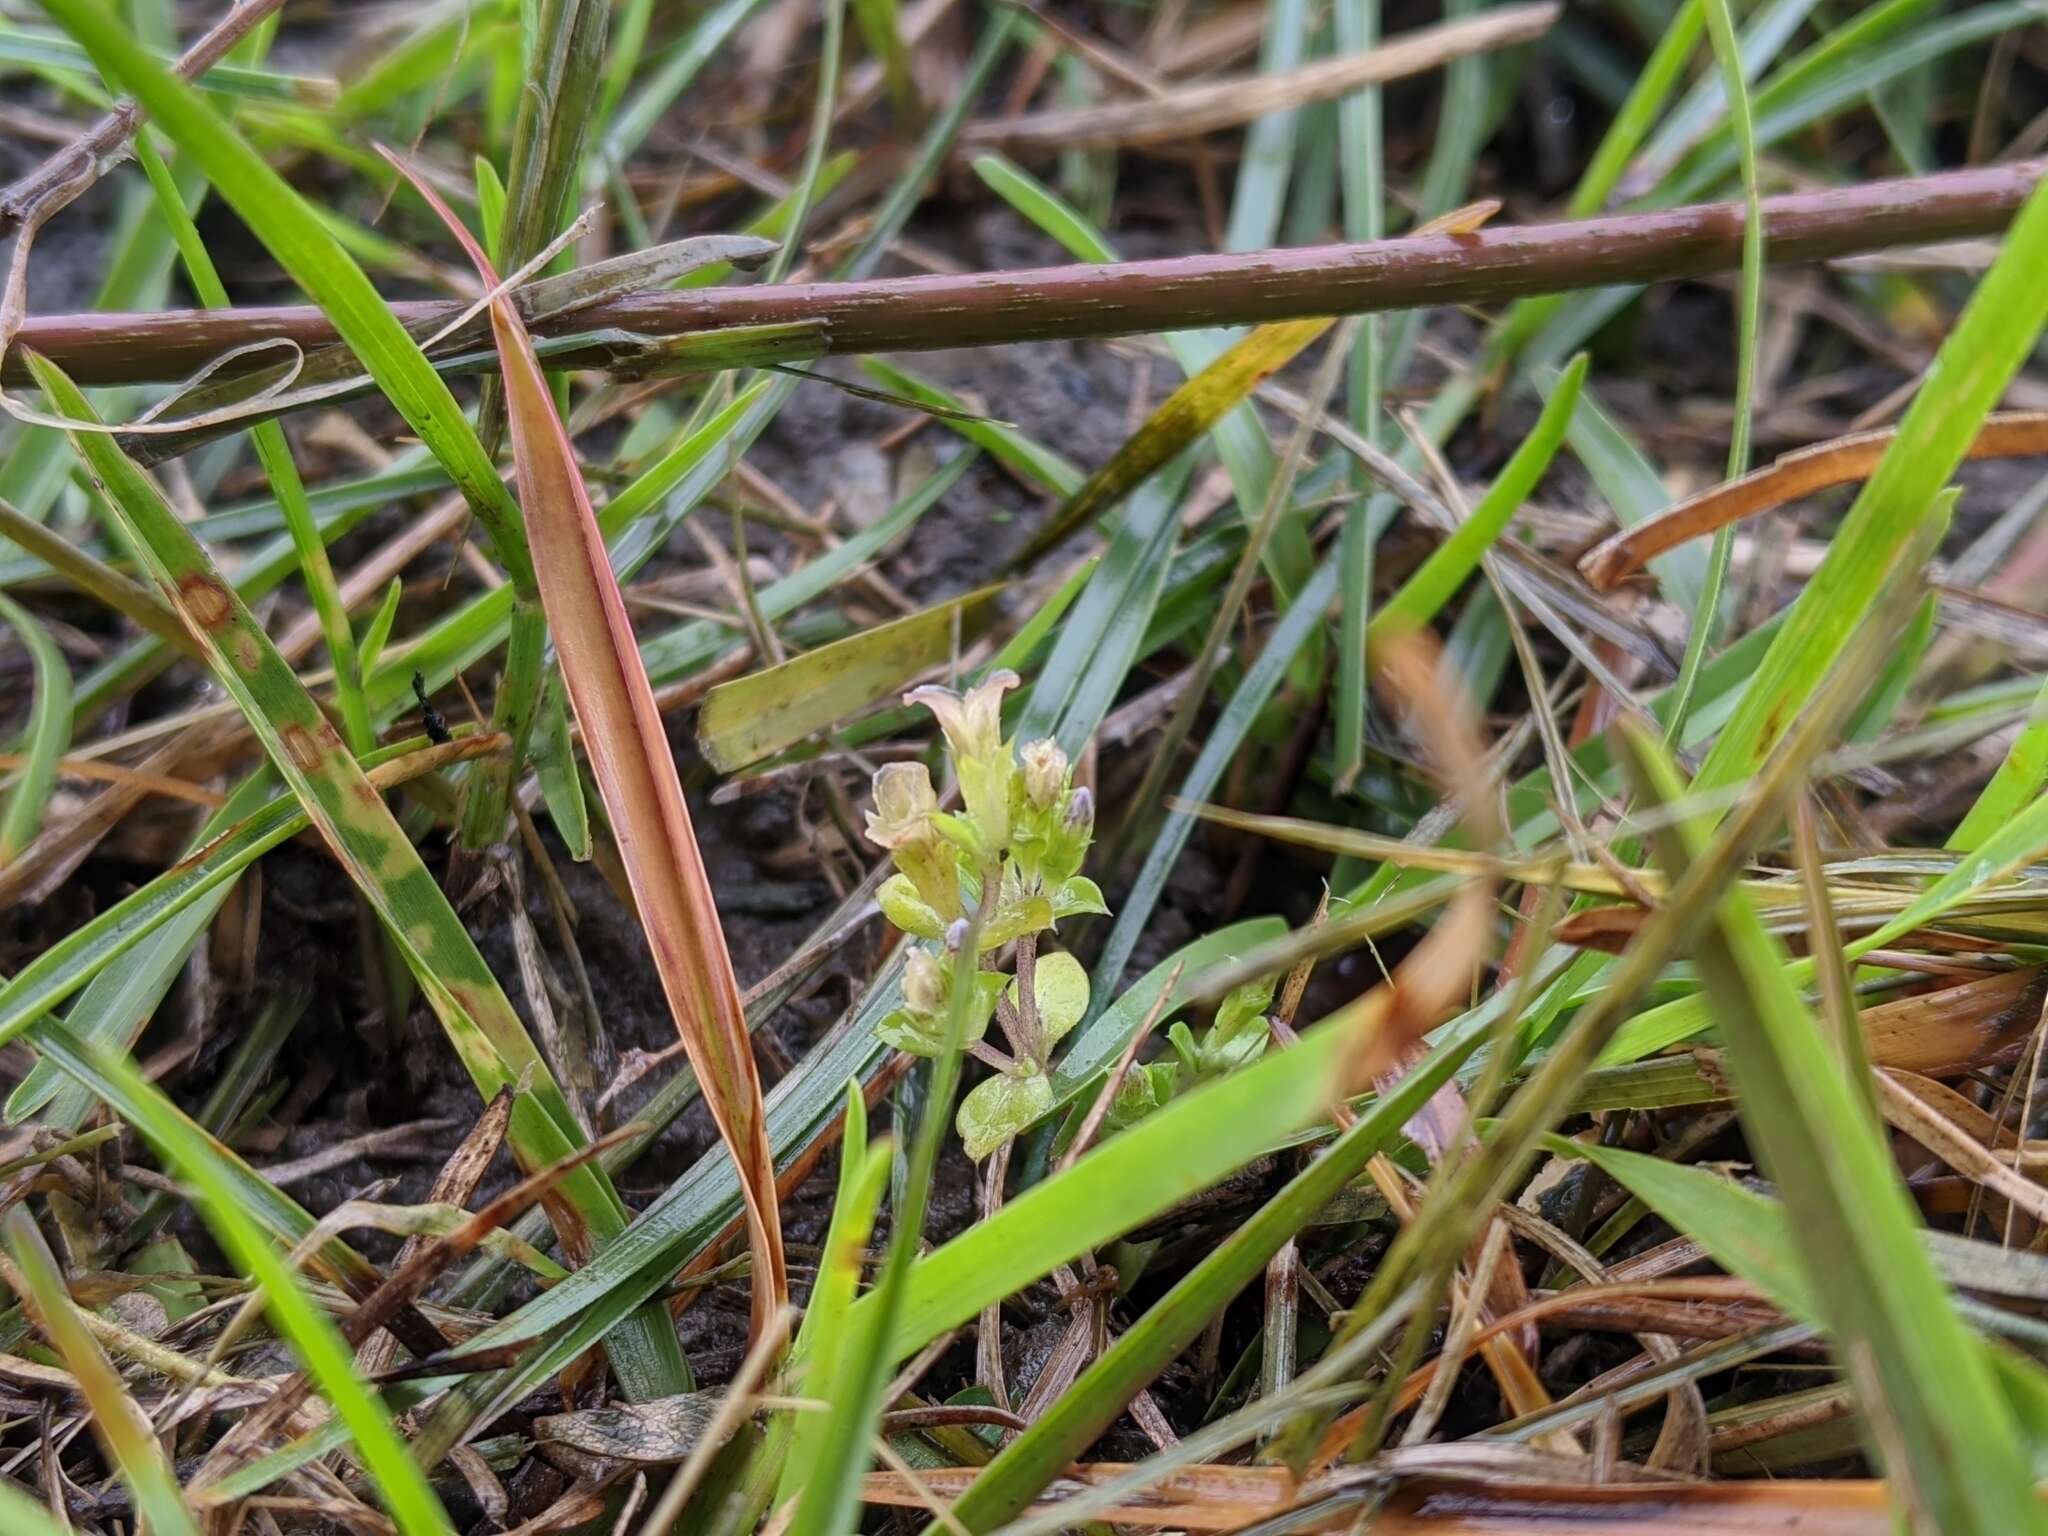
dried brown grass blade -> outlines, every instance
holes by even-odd
[[[1399,1069],[1409,1048],[1465,995],[1469,980],[1489,947],[1495,882],[1485,874],[1469,880],[1451,900],[1440,918],[1396,972],[1391,1005],[1381,1028],[1363,1038],[1346,1075],[1347,1084],[1362,1088]],[[1398,706],[1431,757],[1431,763],[1459,808],[1473,845],[1489,849],[1499,836],[1499,814],[1484,770],[1485,752],[1472,703],[1443,686],[1439,648],[1425,631],[1395,635],[1375,652],[1374,681]]]
[[[1732,1482],[1713,1484],[1647,1481],[1541,1483],[1484,1475],[1421,1476],[1405,1481],[1372,1514],[1370,1529],[1378,1536],[1549,1536],[1562,1532],[1594,1532],[1606,1536],[1721,1536],[1767,1529],[1796,1532],[1803,1536],[1883,1536],[1892,1529],[1884,1483],[1870,1480]],[[1102,1513],[1102,1518],[1119,1526],[1229,1532],[1294,1509],[1300,1512],[1288,1529],[1337,1532],[1354,1528],[1362,1510],[1358,1499],[1332,1499],[1320,1510],[1309,1507],[1317,1495],[1335,1491],[1327,1485],[1297,1484],[1283,1467],[1203,1465],[1178,1470],[1129,1503]],[[971,1484],[977,1468],[935,1468],[920,1473],[921,1491],[899,1473],[871,1473],[863,1490],[868,1503],[922,1509],[927,1493],[953,1499]],[[1096,1463],[1069,1469],[1028,1512],[1042,1515],[1083,1489],[1113,1481],[1134,1470],[1129,1463]]]
[[[1527,42],[1550,29],[1562,7],[1547,3],[1501,6],[1474,17],[1423,28],[1375,47],[1277,74],[1228,77],[1178,89],[1149,100],[991,120],[971,126],[962,137],[968,144],[1026,152],[1145,145],[1184,139],[1243,124],[1268,113],[1337,98],[1367,86],[1426,72],[1461,57]]]
[[[1868,479],[1897,434],[1888,429],[1849,435],[1782,455],[1771,465],[1678,502],[1659,515],[1600,543],[1581,558],[1578,567],[1592,587],[1609,591],[1656,556],[1728,524],[1763,513],[1825,489]],[[1990,415],[1965,453],[1967,459],[2022,457],[2048,454],[2048,412],[2011,412]]]
[[[2048,994],[2041,967],[2030,968],[1919,993],[1861,1010],[1867,1052],[1873,1064],[1931,1076],[1948,1075],[2017,1058],[2040,1019]]]
[[[622,861],[681,1039],[739,1173],[753,1258],[752,1335],[755,1339],[788,1302],[772,1152],[741,994],[658,709],[574,454],[524,323],[510,300],[501,296],[490,310],[502,366],[517,487],[536,561],[541,596],[591,768],[615,831]],[[499,282],[487,258],[431,187],[386,152],[454,231],[489,286]]]

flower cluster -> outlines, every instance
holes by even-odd
[[[940,722],[963,805],[957,813],[944,812],[923,763],[891,763],[877,773],[866,835],[890,854],[896,870],[877,893],[883,912],[898,928],[942,948],[912,947],[904,976],[902,1004],[877,1029],[885,1042],[916,1055],[935,1056],[945,1045],[956,980],[968,988],[965,1048],[998,1070],[963,1099],[957,1122],[970,1157],[979,1159],[1044,1116],[1054,1104],[1049,1072],[1052,1049],[1086,1014],[1089,991],[1086,973],[1071,955],[1040,947],[1062,917],[1107,912],[1098,887],[1079,872],[1094,831],[1093,799],[1087,787],[1075,788],[1066,753],[1049,738],[1014,747],[1002,737],[1001,696],[1019,680],[1001,671],[962,695],[933,685],[914,689],[904,701],[928,707]],[[976,953],[964,956],[972,908],[982,915]],[[1010,1046],[1005,1052],[984,1039],[993,1018]],[[1014,975],[995,966],[1006,950],[1013,960]]]

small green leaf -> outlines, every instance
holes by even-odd
[[[1254,980],[1232,990],[1218,1007],[1211,1033],[1212,1039],[1233,1037],[1252,1019],[1262,1017],[1269,1009],[1277,987],[1278,976],[1269,975]]]
[[[942,1033],[943,1021],[934,1016],[915,1014],[906,1009],[896,1009],[887,1014],[875,1027],[876,1036],[886,1044],[907,1054],[929,1059],[939,1056],[943,1046]]]
[[[1086,1013],[1089,997],[1089,984],[1086,971],[1071,954],[1054,952],[1037,957],[1034,976],[1034,992],[1039,1024],[1045,1044],[1049,1047],[1069,1033]]]
[[[1050,927],[1055,919],[1051,901],[1038,891],[1024,891],[1013,877],[1014,870],[1007,867],[995,908],[984,928],[980,943],[983,952],[991,951],[1026,934],[1038,932]]]
[[[1005,1141],[1029,1128],[1052,1109],[1054,1098],[1050,1079],[1041,1072],[1033,1071],[1025,1075],[999,1074],[981,1083],[967,1094],[960,1106],[956,1122],[967,1156],[977,1163]]]
[[[1053,915],[1055,919],[1081,915],[1109,915],[1110,910],[1097,883],[1088,877],[1076,875],[1063,882],[1052,897]]]
[[[907,875],[898,873],[883,883],[877,892],[877,900],[883,913],[893,925],[914,936],[932,940],[943,940],[946,925],[935,910],[922,899],[915,885]]]

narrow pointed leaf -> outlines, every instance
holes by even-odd
[[[524,323],[510,300],[501,297],[490,309],[505,382],[506,407],[521,503],[537,558],[542,601],[559,654],[561,672],[663,985],[693,1068],[742,1177],[754,1265],[753,1319],[756,1338],[787,1301],[773,1157],[742,999],[659,710],[571,444]],[[460,239],[488,285],[499,281],[482,251],[430,187],[415,178],[415,184]]]

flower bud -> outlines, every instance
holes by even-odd
[[[1032,806],[1040,812],[1051,808],[1065,789],[1069,765],[1067,757],[1056,741],[1046,738],[1025,744],[1020,750],[1026,796]]]
[[[944,973],[938,962],[930,952],[920,947],[911,947],[906,958],[906,966],[902,989],[905,1002],[911,1012],[925,1016],[938,1014],[945,1007],[947,987]]]
[[[1095,817],[1092,793],[1085,785],[1074,790],[1069,798],[1065,818],[1066,827],[1071,832],[1083,837],[1092,833]]]
[[[985,759],[1002,751],[1001,716],[1002,694],[1019,684],[1017,673],[1005,670],[991,674],[985,681],[961,695],[943,687],[928,685],[913,689],[904,695],[904,703],[928,707],[938,720],[956,759]]]
[[[953,921],[945,934],[945,943],[949,953],[958,954],[966,945],[970,930],[969,920],[964,916]]]
[[[867,837],[882,848],[895,849],[924,839],[932,833],[929,817],[937,810],[937,798],[925,765],[917,762],[901,762],[884,765],[874,777],[875,808],[867,813]]]

